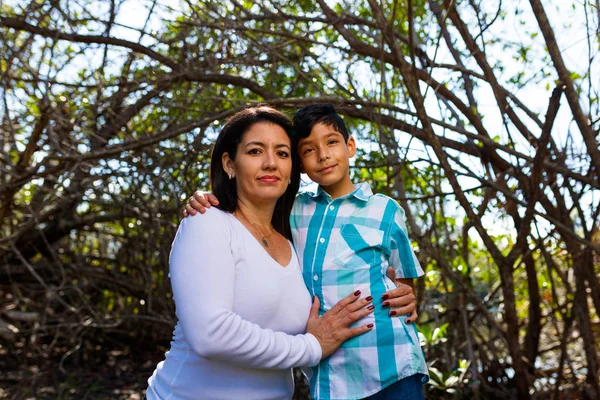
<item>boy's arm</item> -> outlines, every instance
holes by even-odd
[[[416,322],[418,316],[416,312],[416,297],[413,280],[423,275],[423,271],[413,250],[409,239],[404,219],[404,211],[399,205],[394,216],[394,220],[390,227],[389,234],[388,248],[390,253],[389,258],[390,268],[388,268],[388,277],[393,280],[398,288],[402,288],[406,291],[410,290],[410,294],[402,301],[410,305],[412,302],[415,306],[409,311],[411,315],[407,318],[407,322]],[[399,309],[397,315],[405,315],[406,313]],[[396,306],[396,304],[390,304],[390,306]]]
[[[184,217],[187,217],[189,215],[196,215],[197,212],[204,214],[208,208],[212,205],[217,206],[219,203],[218,199],[211,193],[207,193],[199,191],[197,191],[189,198],[189,202],[185,206],[183,213]]]

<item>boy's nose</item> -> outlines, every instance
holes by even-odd
[[[319,154],[319,159],[320,161],[324,161],[330,158],[329,152],[327,151],[320,151]]]

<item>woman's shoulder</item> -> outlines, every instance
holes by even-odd
[[[188,216],[183,219],[180,224],[180,230],[189,230],[197,232],[204,232],[217,234],[220,232],[230,232],[233,215],[230,213],[219,209],[215,207],[211,207],[203,214],[198,213],[192,216]]]

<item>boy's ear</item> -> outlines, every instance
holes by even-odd
[[[355,139],[351,136],[350,135],[347,142],[348,154],[349,158],[355,157],[354,156],[356,152],[356,144]]]

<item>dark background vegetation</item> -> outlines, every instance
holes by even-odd
[[[599,399],[600,297],[600,170],[598,90],[599,1],[367,0],[350,1],[262,0],[176,1],[0,0],[0,398],[140,398],[146,380],[167,348],[175,319],[168,276],[169,250],[185,200],[195,189],[206,189],[211,142],[226,118],[244,106],[264,101],[289,113],[316,100],[335,103],[361,145],[351,173],[402,203],[412,239],[427,275],[418,282],[420,328],[433,379],[426,389],[428,398],[485,399],[578,398]]]

